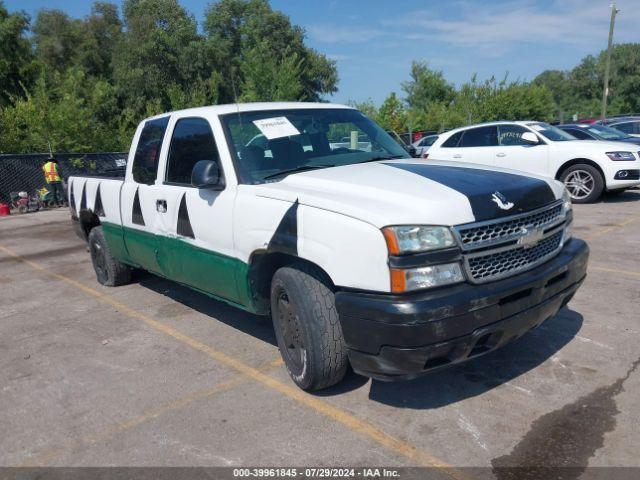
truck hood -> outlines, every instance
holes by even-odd
[[[472,222],[483,221],[516,214],[539,208],[561,198],[564,186],[555,180],[523,174],[512,170],[453,162],[441,162],[404,159],[341,166],[289,175],[280,181],[255,186],[255,195],[292,202],[332,211],[368,222],[379,228],[390,225],[405,224],[455,225]]]

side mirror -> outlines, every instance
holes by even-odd
[[[524,132],[521,137],[522,140],[528,144],[533,145],[539,144],[539,140],[537,136],[532,132]]]
[[[220,174],[219,164],[215,161],[209,160],[200,160],[194,165],[191,176],[191,185],[198,188],[208,188],[218,190],[224,189],[224,181]]]

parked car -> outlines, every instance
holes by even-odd
[[[412,144],[415,149],[415,156],[421,158],[426,158],[425,155],[428,151],[431,145],[437,140],[439,135],[428,135],[430,136],[423,137]]]
[[[514,169],[558,179],[565,184],[574,203],[587,203],[596,201],[604,191],[618,192],[640,184],[640,163],[637,144],[588,140],[577,142],[576,138],[560,129],[542,122],[526,121],[502,121],[464,127],[442,134],[430,149],[429,159],[474,163]]]
[[[98,282],[111,287],[129,282],[132,268],[142,268],[253,313],[271,315],[280,352],[292,380],[305,390],[321,389],[341,381],[349,363],[357,373],[385,380],[407,379],[490,352],[538,326],[569,302],[587,274],[588,246],[571,235],[572,209],[568,193],[560,181],[491,167],[430,163],[414,159],[372,120],[352,108],[325,103],[251,103],[197,108],[155,116],[141,122],[134,136],[124,179],[71,176],[69,194],[71,214],[76,233],[87,242]],[[344,132],[364,133],[371,141],[371,151],[330,147],[330,134]],[[265,151],[250,140],[261,132],[268,140]]]
[[[615,128],[620,131],[628,135],[636,137],[640,137],[640,117],[634,117],[615,117],[606,119],[600,122],[601,124],[609,126]]]
[[[387,130],[386,132],[401,146],[412,156],[410,157],[416,157],[416,151],[414,146],[405,142],[404,137],[393,130]]]
[[[618,141],[640,145],[640,137],[634,137],[624,133],[615,128],[599,124],[566,124],[564,125],[558,125],[559,128],[575,137],[579,140],[591,140]]]

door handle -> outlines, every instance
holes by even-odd
[[[460,154],[455,154],[454,153],[453,158],[462,158],[462,155]]]
[[[156,202],[156,210],[161,213],[166,213],[167,209],[167,202],[166,200],[158,199]]]
[[[505,157],[506,155],[506,153],[500,152],[501,153],[497,153],[496,156],[499,157]]]

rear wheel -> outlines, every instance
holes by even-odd
[[[586,164],[576,164],[566,169],[561,175],[560,179],[565,185],[571,197],[573,203],[591,203],[597,200],[601,195],[604,189],[604,180],[600,172],[593,166]]]
[[[131,268],[115,259],[111,254],[104,236],[102,226],[97,226],[91,230],[88,238],[89,250],[96,275],[97,281],[101,284],[107,286],[117,286],[129,283],[131,279]]]
[[[271,313],[278,345],[287,370],[294,382],[301,388],[308,391],[326,388],[340,382],[346,373],[348,362],[345,344],[335,304],[334,293],[312,268],[302,264],[289,267],[280,268],[273,277],[271,291]]]

